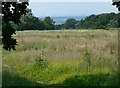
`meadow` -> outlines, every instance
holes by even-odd
[[[16,35],[13,36],[18,40],[18,44],[16,48],[16,51],[8,51],[2,50],[2,54],[3,74],[3,86],[45,86],[53,85],[66,86],[118,86],[118,74],[117,76],[118,68],[118,60],[117,62],[118,56],[118,31],[116,30],[59,30],[39,31],[35,30],[37,31],[17,31]]]

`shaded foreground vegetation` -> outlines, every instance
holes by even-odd
[[[103,30],[65,30],[59,31],[55,30],[57,31],[26,31],[18,32],[15,36],[18,41],[19,45],[15,48],[18,50],[9,52],[3,50],[3,86],[8,86],[13,85],[22,86],[26,85],[29,86],[34,85],[32,86],[51,85],[72,86],[118,86],[119,83],[118,78],[119,78],[117,74],[118,70],[118,63],[117,59],[118,55],[118,49],[117,51],[118,41],[117,30],[107,30],[109,31]]]

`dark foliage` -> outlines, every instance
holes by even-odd
[[[75,29],[77,22],[75,19],[69,19],[65,22],[64,27],[67,29]]]
[[[77,28],[86,28],[99,29],[113,28],[117,28],[118,23],[117,22],[118,14],[112,13],[108,13],[104,14],[94,15],[94,14],[89,16],[84,19],[83,19],[80,21],[79,22],[77,26]]]
[[[40,19],[34,16],[33,15],[31,9],[25,9],[29,12],[27,14],[23,15],[22,16],[20,20],[22,22],[15,28],[18,30],[22,30],[20,31],[27,30],[43,30],[44,28],[44,23],[40,20],[38,20]]]
[[[116,9],[117,7],[120,12],[120,1],[116,2],[113,2],[112,5],[116,5]]]
[[[55,21],[54,23],[53,19],[50,19],[52,18],[48,16],[48,18],[47,16],[44,20],[44,24],[46,25],[44,25],[46,30],[54,30],[54,25]]]
[[[16,29],[21,31],[26,30],[54,30],[55,28],[54,22],[52,18],[50,17],[45,17],[45,19],[43,20],[41,20],[37,17],[36,17],[33,15],[31,10],[29,9],[27,9],[28,13],[26,15],[22,15],[21,20],[20,18],[21,22],[17,27],[16,25]],[[14,23],[11,25],[15,26]]]
[[[111,13],[106,13],[97,15],[91,14],[93,15],[88,16],[84,19],[82,19],[79,21],[75,19],[72,18],[67,20],[66,21],[64,24],[55,25],[54,23],[55,23],[51,17],[45,17],[45,19],[44,20],[40,20],[40,19],[32,15],[32,13],[30,9],[27,14],[22,16],[21,18],[21,22],[20,25],[18,25],[16,29],[19,30],[55,30],[70,29],[90,29],[88,28],[95,29],[102,29],[117,28],[118,26],[118,18],[119,14]]]
[[[113,5],[116,5],[116,9],[117,7],[119,12],[120,10],[120,1],[118,2],[113,2],[112,6]],[[117,19],[118,23],[118,29],[120,26],[120,12],[118,15],[118,21]]]
[[[41,84],[37,84],[36,82],[30,80],[19,76],[19,75],[12,72],[10,72],[6,70],[3,70],[3,75],[2,75],[2,78],[3,80],[2,80],[2,88],[7,88],[7,87],[11,87],[12,88],[13,85],[13,88],[16,87],[16,88],[21,87],[21,88],[24,88],[24,86],[28,86],[29,87],[29,86],[41,86]],[[19,86],[17,87],[17,86]],[[22,87],[23,86],[23,87]]]
[[[20,22],[20,18],[24,13],[25,15],[27,11],[26,10],[28,3],[29,2],[2,2],[2,10],[3,18],[2,25],[3,23],[2,33],[3,39],[2,37],[3,48],[10,51],[11,49],[15,50],[15,45],[16,47],[17,43],[16,39],[13,38],[12,35],[15,34],[15,29],[12,27],[10,22],[14,22],[15,24],[19,24]]]
[[[82,86],[84,88],[86,86],[91,86],[89,87],[97,86],[95,87],[99,86],[97,87],[104,86],[115,86],[113,87],[117,86],[115,87],[119,86],[118,79],[120,78],[116,79],[117,76],[118,78],[118,75],[117,74],[113,74],[115,75],[108,73],[104,74],[102,73],[98,73],[100,74],[96,74],[92,75],[94,74],[89,75],[85,75],[79,76],[78,75],[70,77],[64,80],[63,84],[67,86],[75,86],[73,87],[77,86],[81,87]]]
[[[102,14],[97,15],[93,14],[91,15],[86,17],[85,19],[81,19],[80,21],[74,19],[70,19],[66,20],[65,24],[59,25],[56,26],[57,29],[90,29],[88,28],[95,29],[102,29],[113,28],[117,28],[118,26],[118,21],[117,23],[118,18],[118,14],[112,13],[104,13]]]

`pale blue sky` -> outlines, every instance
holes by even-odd
[[[110,5],[113,3],[109,2],[30,2],[29,8],[31,8],[34,15],[38,17],[42,17],[49,16],[53,17],[56,16],[81,16],[93,14],[107,13],[112,12],[117,12],[117,8],[116,10],[115,6]]]
[[[112,0],[28,0],[31,2],[112,2]],[[114,1],[115,1],[116,0],[114,0]]]

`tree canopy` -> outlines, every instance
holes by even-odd
[[[45,29],[50,30],[54,30],[54,24],[55,23],[52,18],[51,20],[51,17],[47,16],[47,18],[46,16],[44,20],[45,28]]]
[[[117,7],[119,12],[120,10],[120,1],[116,2],[114,2],[111,4],[116,6],[116,9]],[[120,13],[118,13],[118,27],[120,27]]]
[[[34,16],[32,13],[31,9],[27,9],[28,11],[29,12],[25,15],[22,15],[20,20],[21,22],[19,25],[15,26],[13,22],[12,24],[15,28],[16,26],[16,29],[20,31],[27,30],[54,30],[55,27],[53,26],[55,26],[54,23],[53,19],[52,18],[48,16],[49,17],[45,17],[42,21],[40,18]]]
[[[68,29],[74,29],[75,28],[77,23],[76,19],[71,18],[71,19],[66,20],[66,21],[64,25],[65,28]]]
[[[79,21],[77,29],[78,28],[86,28],[99,29],[112,28],[117,28],[118,22],[117,24],[117,20],[118,14],[112,13],[104,13],[106,14],[102,13],[104,14],[95,15],[93,14],[80,21]]]
[[[116,9],[117,7],[120,12],[120,1],[116,2],[113,2],[112,5],[116,5]]]
[[[28,13],[27,13],[24,15],[22,15],[20,21],[22,22],[18,25],[17,25],[16,29],[19,30],[40,30],[44,29],[43,26],[43,22],[40,20],[38,20],[40,19],[34,16],[33,15],[31,9],[27,9]]]
[[[7,50],[11,50],[11,49],[15,50],[15,47],[17,44],[16,38],[15,40],[12,35],[15,34],[15,29],[12,27],[10,22],[14,22],[15,24],[19,24],[20,22],[20,18],[22,15],[27,13],[27,9],[26,11],[27,5],[29,5],[29,3],[27,2],[2,2],[2,7],[1,5],[2,9],[2,14],[1,12],[2,16],[2,24],[3,26],[2,31],[2,35],[3,39],[2,37],[3,48]]]
[[[93,29],[100,29],[113,28],[117,28],[118,26],[118,21],[117,23],[118,15],[119,14],[113,13],[101,13],[103,14],[99,14],[97,15],[93,14],[82,19],[78,21],[78,20],[72,18],[71,20],[71,18],[67,20],[66,21],[62,28],[69,29],[90,29],[88,28]]]

